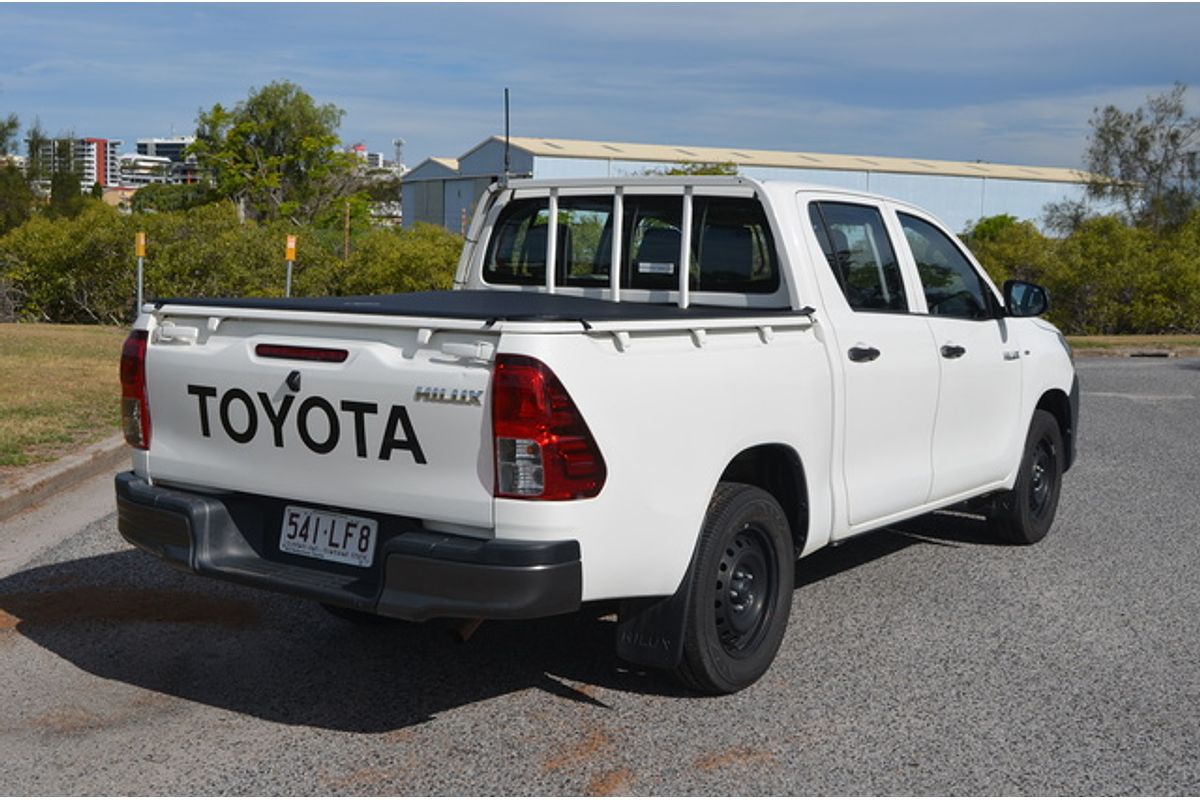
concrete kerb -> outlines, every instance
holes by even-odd
[[[116,472],[129,457],[123,435],[116,435],[42,467],[38,467],[19,477],[13,485],[0,487],[0,522],[28,508],[95,475],[108,471]]]
[[[1165,347],[1143,346],[1141,347],[1124,347],[1102,348],[1076,347],[1074,353],[1076,357],[1088,358],[1200,358],[1200,348],[1194,347]]]

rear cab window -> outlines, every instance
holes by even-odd
[[[779,261],[768,220],[760,202],[752,197],[710,196],[695,194],[692,203],[692,229],[688,281],[689,291],[767,295],[776,293],[781,285]],[[679,289],[682,227],[682,196],[626,193],[623,198],[620,274],[621,290],[671,291]],[[614,205],[613,195],[559,196],[554,270],[555,286],[604,289],[611,285]],[[534,286],[545,285],[549,206],[547,197],[517,198],[504,205],[493,227],[482,272],[485,283],[500,285]]]
[[[809,204],[809,221],[832,272],[849,306],[855,311],[904,313],[910,310],[901,270],[879,207],[843,202],[817,201]]]

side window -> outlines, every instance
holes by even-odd
[[[933,225],[919,218],[900,213],[899,219],[916,264],[930,314],[968,319],[986,319],[992,316],[988,289],[972,265],[951,239]]]
[[[556,276],[559,282],[571,286],[607,286],[611,259],[611,198],[560,197],[557,225]],[[515,200],[503,210],[493,232],[483,276],[489,283],[539,285],[545,283],[545,260],[549,217],[547,201],[543,199]]]
[[[857,311],[907,312],[908,305],[900,269],[878,208],[844,203],[820,202],[809,205],[810,221],[827,259],[829,265],[851,308]]]
[[[695,196],[693,203],[693,224],[689,270],[689,286],[694,291],[753,293],[767,294],[776,291],[780,280],[773,236],[761,204],[752,198]],[[627,195],[625,209],[629,233],[627,285],[633,288],[674,290],[679,286],[678,264],[681,244],[681,198],[675,197]]]

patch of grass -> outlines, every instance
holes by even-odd
[[[120,422],[119,360],[126,329],[97,326],[29,324],[0,324],[0,468],[22,466],[51,460],[119,432]]]
[[[1184,348],[1200,348],[1200,335],[1133,335],[1111,336],[1068,336],[1067,339],[1073,348],[1082,349],[1103,349],[1140,348],[1170,350]]]

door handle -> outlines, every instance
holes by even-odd
[[[958,345],[947,344],[942,346],[940,352],[943,357],[949,359],[956,359],[962,357],[966,352],[966,348]]]
[[[868,346],[854,346],[848,351],[848,355],[851,361],[862,363],[873,361],[878,358],[881,354],[877,348]]]

